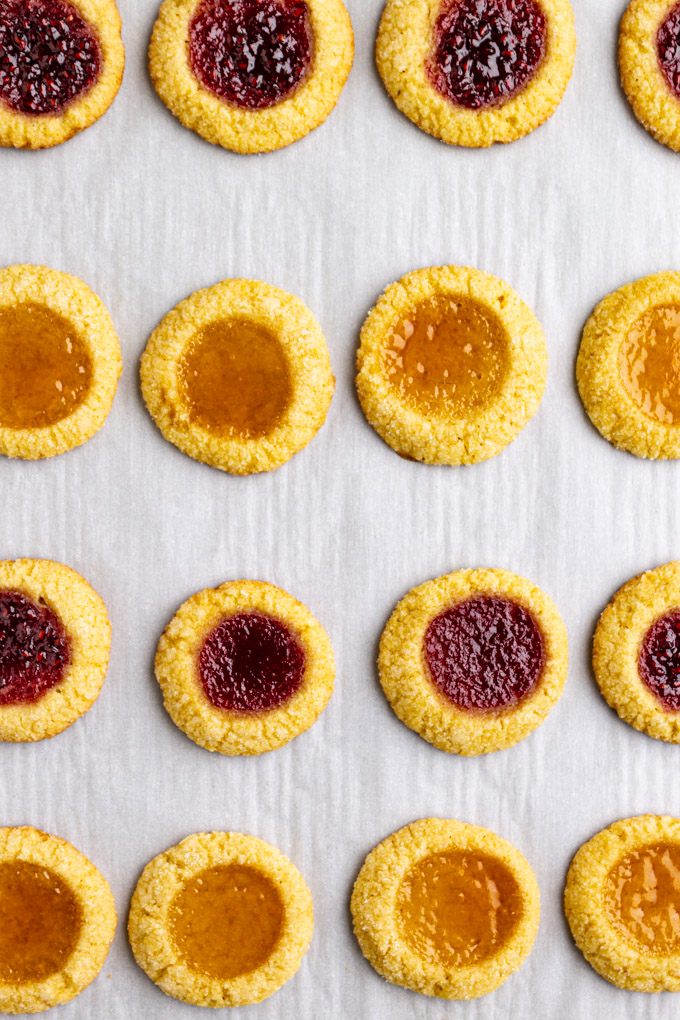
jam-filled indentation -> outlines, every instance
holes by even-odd
[[[680,423],[680,305],[668,304],[649,309],[632,326],[621,346],[619,356],[619,371],[625,390],[637,406],[649,417],[662,424],[673,425]]]
[[[676,3],[662,22],[657,33],[657,51],[660,67],[668,85],[676,98],[680,99],[680,3]]]
[[[680,609],[673,609],[656,620],[648,630],[642,642],[638,660],[638,672],[643,682],[651,691],[667,711],[680,711]]]
[[[62,681],[71,659],[69,642],[65,629],[56,614],[46,605],[38,604],[21,592],[2,589],[0,593],[0,706],[35,702]]]
[[[604,890],[607,913],[610,921],[621,934],[637,946],[656,956],[676,955],[680,950],[680,845],[661,842],[648,845],[625,856],[613,866],[607,877]]]

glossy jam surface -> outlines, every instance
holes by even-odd
[[[42,980],[60,970],[66,963],[77,943],[82,924],[82,914],[78,900],[68,885],[50,869],[23,861],[0,863],[0,981],[18,985]]]
[[[479,595],[465,600],[444,611],[431,622],[425,634],[424,652],[432,681],[443,696],[457,707],[469,711],[494,711],[514,707],[533,693],[541,678],[545,660],[544,640],[537,622],[527,609],[513,601],[492,596]]]
[[[676,844],[660,843],[646,846],[622,858],[610,871],[605,883],[605,901],[609,919],[619,932],[654,955],[663,956],[680,953],[680,847]]]
[[[70,103],[90,88],[98,78],[102,64],[100,48],[95,32],[73,5],[62,0],[0,0],[0,99],[14,111],[27,115],[59,115]]]
[[[190,26],[189,45],[191,66],[200,83],[227,103],[248,110],[261,110],[272,106],[290,97],[309,74],[313,53],[313,35],[307,3],[297,0],[202,0]]]
[[[23,303],[0,310],[0,426],[17,429],[47,427],[60,421],[77,409],[86,397],[92,378],[92,364],[87,348],[70,322],[44,306],[30,303]]]
[[[643,682],[659,700],[667,711],[680,711],[680,609],[675,609],[656,620],[643,639],[638,660],[638,671]]]
[[[434,27],[434,49],[426,65],[431,84],[445,97],[455,104],[474,110],[500,105],[520,92],[535,74],[545,55],[547,29],[545,16],[536,0],[444,0]]]
[[[666,305],[650,309],[636,321],[621,346],[619,354],[619,370],[624,387],[635,404],[647,415],[654,420],[667,425],[680,424],[680,305]]]
[[[280,893],[268,876],[251,866],[232,864],[211,867],[188,881],[174,898],[168,916],[170,934],[179,955],[187,967],[201,974],[220,980],[229,980],[252,972],[268,960],[278,941],[284,921],[284,907]]]
[[[68,638],[63,626],[55,613],[46,606],[35,603],[24,594],[16,591],[0,590],[0,706],[34,702],[60,683],[70,662],[70,650]]]
[[[488,959],[498,952],[514,931],[522,914],[522,900],[518,884],[508,867],[495,857],[474,852],[451,851],[430,856],[417,863],[403,879],[397,895],[396,910],[403,934],[415,952],[429,962],[455,967],[475,964]]]
[[[292,385],[288,363],[280,341],[265,328],[237,320],[215,321],[199,331],[189,344],[180,361],[179,378],[183,400],[189,409],[192,422],[217,435],[228,437],[260,438],[270,433],[279,422],[289,405],[292,395]]]
[[[672,92],[680,100],[680,3],[678,3],[670,11],[660,26],[657,35],[657,53],[662,72]]]
[[[390,384],[405,401],[423,414],[442,417],[463,416],[485,407],[496,397],[506,377],[509,365],[509,354],[506,333],[499,319],[477,301],[461,296],[442,295],[434,297],[415,306],[409,316],[396,323],[384,351],[384,368]]]
[[[305,658],[304,650],[296,637],[282,622],[256,612],[243,612],[227,618],[215,628],[205,641],[199,656],[199,674],[205,694],[214,707],[225,710],[248,713],[275,709],[285,704],[300,688],[304,676]]]

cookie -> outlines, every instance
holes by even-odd
[[[538,929],[540,908],[538,887],[531,866],[516,848],[487,829],[452,820],[426,819],[405,826],[379,844],[366,858],[354,886],[351,902],[355,936],[365,957],[386,980],[426,995],[447,999],[473,999],[492,992],[520,967],[530,952]]]
[[[130,942],[137,963],[165,994],[197,1006],[222,1007],[254,1004],[272,995],[296,973],[311,941],[313,929],[312,897],[300,872],[278,849],[257,838],[237,833],[215,832],[193,835],[153,859],[144,870],[133,895],[128,924]]]
[[[515,438],[537,411],[545,387],[548,358],[544,334],[534,314],[506,282],[475,269],[450,266],[417,270],[388,287],[364,323],[357,361],[357,390],[366,418],[377,432],[400,456],[430,464],[472,464],[495,456]]]
[[[631,0],[621,21],[619,39],[619,62],[622,86],[638,120],[654,138],[675,151],[680,151],[680,5],[677,0]]]
[[[680,272],[663,272],[643,278],[622,287],[608,296],[598,305],[585,326],[577,361],[577,379],[580,395],[588,415],[602,436],[614,445],[639,457],[658,459],[678,459],[680,455],[680,386],[678,380],[677,348],[680,341]]]
[[[120,346],[111,318],[99,298],[77,277],[40,266],[17,265],[0,270],[0,454],[32,460],[51,457],[83,444],[101,428],[111,408],[121,370]]]
[[[117,919],[114,900],[109,885],[96,867],[70,843],[30,827],[0,828],[0,1012],[7,1014],[37,1013],[72,1000],[92,982],[102,968],[115,933]]]
[[[193,458],[227,472],[242,475],[275,470],[304,448],[323,425],[335,388],[327,346],[321,328],[309,309],[293,295],[258,281],[227,280],[190,296],[171,311],[152,334],[141,361],[142,390],[146,405],[165,438]]]
[[[342,0],[164,0],[154,27],[149,53],[151,77],[161,99],[183,124],[209,141],[239,153],[261,153],[285,147],[305,136],[325,120],[335,107],[352,66],[355,49],[350,18]]]
[[[401,112],[425,132],[452,145],[484,148],[496,142],[511,142],[535,129],[554,113],[562,99],[573,70],[576,42],[573,13],[569,0],[387,0],[380,24],[376,49],[377,67],[387,90]]]
[[[601,831],[579,849],[569,868],[564,897],[565,911],[575,943],[596,972],[619,988],[643,992],[680,991],[680,845],[680,820],[666,816],[645,815],[618,821]]]
[[[115,98],[122,80],[125,56],[121,35],[121,23],[115,0],[0,0],[0,146],[37,149],[58,145],[91,125],[105,113]]]
[[[32,742],[51,737],[63,731],[91,708],[100,693],[107,671],[112,628],[103,601],[84,579],[69,567],[48,560],[20,559],[0,562],[0,742]]]
[[[160,639],[155,662],[156,676],[162,690],[166,709],[177,726],[199,745],[226,755],[254,755],[279,748],[312,726],[332,696],[335,671],[333,651],[325,630],[303,604],[272,584],[244,580],[231,582],[195,594],[180,607]]]

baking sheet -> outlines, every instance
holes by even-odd
[[[297,976],[268,1002],[232,1012],[243,1020],[439,1020],[667,1018],[678,1005],[671,997],[624,993],[601,981],[574,948],[560,908],[564,875],[578,845],[619,817],[646,812],[680,813],[677,748],[651,740],[622,723],[599,695],[589,669],[590,640],[597,616],[616,588],[633,574],[679,556],[680,464],[646,464],[610,447],[587,422],[574,386],[574,363],[582,324],[600,297],[635,277],[680,266],[679,158],[652,140],[636,123],[618,86],[614,48],[624,0],[574,0],[579,42],[574,80],[553,120],[520,142],[488,151],[458,151],[426,137],[399,114],[381,87],[371,56],[382,0],[348,0],[357,38],[356,65],[337,109],[324,126],[288,150],[262,157],[240,157],[212,147],[182,127],[156,98],[146,72],[146,49],[157,0],[120,0],[128,65],[120,96],[103,120],[67,144],[43,153],[0,151],[0,264],[40,262],[82,276],[105,301],[120,333],[126,369],[105,429],[83,448],[42,464],[0,461],[0,557],[54,557],[81,571],[107,601],[115,635],[105,691],[89,714],[59,737],[33,746],[0,746],[0,823],[39,826],[76,843],[112,882],[121,920],[104,972],[88,990],[53,1016],[72,1020],[189,1018],[198,1011],[164,996],[134,964],[124,924],[133,887],[148,859],[192,832],[226,828],[255,834],[279,846],[299,866],[314,894],[316,926],[312,947]],[[359,325],[384,286],[413,268],[442,263],[470,264],[505,278],[537,312],[549,339],[550,379],[539,415],[498,459],[469,469],[441,469],[405,462],[390,451],[364,421],[352,387]],[[153,327],[177,300],[229,276],[252,276],[290,290],[309,303],[325,328],[338,386],[327,424],[308,448],[272,476],[234,479],[188,459],[163,440],[144,409],[138,386],[138,360]],[[396,601],[414,584],[462,566],[499,566],[525,575],[549,592],[564,616],[571,642],[570,675],[563,699],[540,729],[515,749],[468,761],[437,751],[399,723],[382,696],[374,665],[379,634]],[[434,814],[486,825],[519,846],[536,871],[542,894],[542,922],[534,951],[523,968],[493,995],[467,1005],[430,1000],[383,982],[363,959],[352,937],[348,906],[351,886],[365,854],[388,833],[413,820]],[[193,592],[240,576],[270,580],[305,602],[329,630],[338,659],[337,693],[313,730],[277,752],[247,761],[212,755],[190,742],[167,718],[151,669],[158,635],[181,602]]]

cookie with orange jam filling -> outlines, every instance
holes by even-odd
[[[666,816],[645,815],[618,821],[598,833],[578,850],[569,868],[564,897],[565,913],[577,946],[597,973],[619,988],[647,992],[680,992],[680,820]]]
[[[166,994],[192,1005],[218,1007],[256,1004],[274,993],[296,973],[312,939],[313,911],[311,895],[299,871],[278,849],[255,837],[235,833],[215,832],[192,835],[152,860],[145,869],[133,895],[128,924],[129,941],[138,964]]]
[[[676,151],[680,151],[680,3],[676,0],[631,0],[621,21],[619,40],[619,62],[622,86],[638,120],[658,141]]]
[[[548,358],[544,334],[534,314],[506,282],[475,269],[450,266],[417,270],[388,287],[364,323],[357,361],[357,389],[364,414],[377,433],[401,456],[431,464],[472,464],[493,457],[509,444],[536,413],[545,387]]]
[[[355,883],[351,900],[354,931],[362,952],[377,972],[391,982],[424,994],[447,999],[472,999],[492,992],[520,967],[530,952],[538,929],[540,907],[538,887],[531,866],[516,848],[487,829],[452,820],[424,819],[406,826],[383,841],[367,856]]]
[[[306,446],[323,424],[335,389],[328,350],[320,326],[310,310],[295,296],[259,281],[228,280],[189,296],[171,311],[152,334],[141,362],[142,391],[149,411],[166,439],[193,458],[230,473],[242,475],[275,470]]]
[[[70,1001],[93,981],[103,966],[115,932],[116,910],[110,887],[96,867],[68,842],[30,827],[0,828],[0,1013],[37,1013]]]

